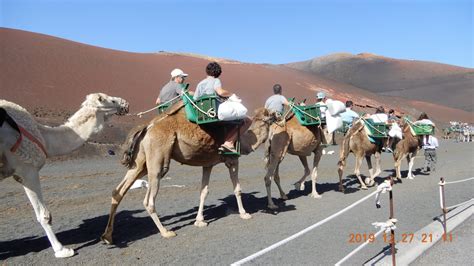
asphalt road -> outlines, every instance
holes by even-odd
[[[0,259],[3,264],[120,264],[229,265],[300,231],[335,213],[372,192],[376,189],[360,190],[356,180],[352,175],[354,163],[352,154],[346,168],[346,193],[338,192],[337,161],[339,146],[334,146],[327,149],[336,151],[335,155],[325,155],[321,161],[317,189],[323,198],[315,199],[310,197],[310,179],[306,183],[306,191],[294,191],[293,183],[302,175],[302,168],[297,157],[288,155],[280,168],[282,185],[289,197],[288,201],[276,200],[281,209],[275,212],[267,210],[266,192],[263,181],[264,171],[261,150],[248,156],[241,157],[240,172],[244,206],[253,218],[249,220],[240,220],[227,169],[222,165],[217,166],[211,175],[210,192],[206,202],[204,215],[209,224],[206,228],[198,228],[193,225],[198,207],[201,169],[173,163],[167,177],[163,182],[156,202],[157,210],[164,225],[178,234],[172,239],[163,239],[143,206],[144,189],[131,190],[121,203],[116,220],[114,235],[115,245],[104,245],[99,239],[107,223],[111,191],[122,179],[126,171],[118,162],[119,156],[105,155],[101,158],[76,159],[49,163],[41,172],[44,197],[53,216],[53,227],[60,241],[76,250],[77,254],[69,259],[56,259],[40,225],[36,222],[33,211],[21,186],[12,179],[3,180],[0,190]],[[389,213],[388,194],[382,194],[382,208],[376,210],[374,198],[366,201],[343,215],[272,251],[252,261],[251,265],[303,265],[333,265],[360,244],[354,237],[368,235],[377,231],[370,223],[387,221]],[[394,187],[395,216],[399,221],[397,225],[397,235],[410,234],[425,226],[440,214],[437,184],[441,175],[452,181],[474,176],[474,143],[457,143],[443,140],[438,151],[438,173],[430,175],[418,174],[414,180],[405,179]],[[361,265],[387,248],[388,244],[380,237],[353,257],[347,264]],[[453,185],[447,190],[446,199],[448,206],[472,198],[474,188],[471,184]],[[378,182],[393,174],[393,160],[391,154],[383,154],[382,173]],[[423,157],[415,160],[415,169],[423,166]],[[279,198],[277,187],[272,185],[273,198]],[[361,172],[368,174],[365,163]],[[402,170],[408,169],[404,162]]]

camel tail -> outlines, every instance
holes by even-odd
[[[135,161],[138,150],[139,145],[141,141],[147,132],[147,125],[143,125],[134,131],[131,131],[135,133],[129,135],[126,142],[125,147],[126,147],[122,157],[121,163],[129,169],[135,167]]]

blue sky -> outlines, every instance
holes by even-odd
[[[367,52],[394,58],[431,61],[474,68],[473,27],[473,0],[407,0],[403,1],[375,0],[335,0],[317,1],[285,0],[266,1],[260,0],[221,0],[160,1],[142,0],[0,0],[0,26],[42,33],[97,46],[133,52],[155,52],[160,51],[187,52],[253,63],[286,63],[300,61],[338,52],[360,53]]]

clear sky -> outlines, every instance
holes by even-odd
[[[279,0],[270,1],[258,0],[192,0],[188,1],[114,0],[0,0],[0,26],[42,33],[96,46],[134,52],[155,52],[159,51],[186,52],[253,63],[286,63],[306,60],[338,52],[360,53],[367,52],[394,58],[431,61],[474,68],[473,27],[473,0],[352,0],[327,0],[323,1]]]

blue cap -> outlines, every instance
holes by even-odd
[[[324,99],[326,96],[327,95],[323,92],[318,92],[317,95],[317,99]]]

